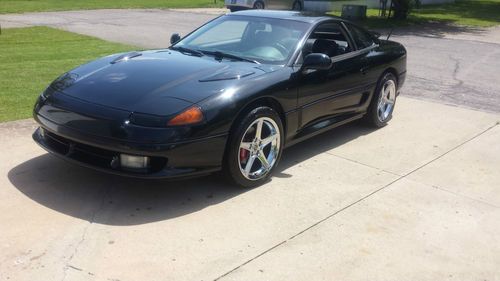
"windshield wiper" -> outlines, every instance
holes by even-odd
[[[179,51],[185,53],[187,53],[201,57],[202,56],[204,56],[203,52],[196,50],[180,46],[172,46],[174,47],[170,47],[170,49]]]
[[[217,51],[210,51],[202,50],[200,51],[206,54],[213,55],[216,59],[219,58],[225,58],[232,59],[240,61],[245,61],[257,64],[259,64],[261,63],[257,61],[252,59],[242,57],[228,53]]]

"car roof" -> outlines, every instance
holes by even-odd
[[[236,15],[243,16],[262,17],[267,18],[271,18],[300,21],[313,24],[325,20],[333,20],[344,21],[341,18],[333,16],[326,16],[328,15],[313,12],[297,11],[291,11],[269,10],[244,10],[227,14],[226,16]]]

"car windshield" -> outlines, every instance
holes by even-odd
[[[308,27],[307,23],[289,20],[244,16],[231,15],[221,17],[205,25],[181,40],[172,47],[174,48],[200,51],[205,54],[232,59],[237,59],[257,62],[267,64],[285,64],[293,53],[298,43],[304,35]]]

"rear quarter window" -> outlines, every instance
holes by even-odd
[[[347,27],[351,33],[356,44],[358,48],[358,49],[362,49],[367,48],[371,46],[375,43],[372,37],[369,33],[362,29],[357,27],[350,24],[346,24]]]

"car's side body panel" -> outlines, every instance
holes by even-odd
[[[406,75],[406,51],[403,46],[398,43],[374,38],[376,44],[367,48],[358,48],[348,53],[332,58],[333,66],[331,70],[306,72],[301,71],[300,59],[302,47],[298,49],[295,59],[296,65],[296,72],[293,76],[298,78],[298,104],[297,109],[287,113],[287,146],[291,145],[330,129],[360,118],[365,114],[370,103],[379,79],[385,71],[394,72],[398,79],[398,90],[403,86]],[[315,22],[311,27],[306,37],[310,36],[314,29],[325,23],[338,22],[342,21],[324,18]],[[351,44],[355,46],[352,35],[343,23],[343,30]]]

